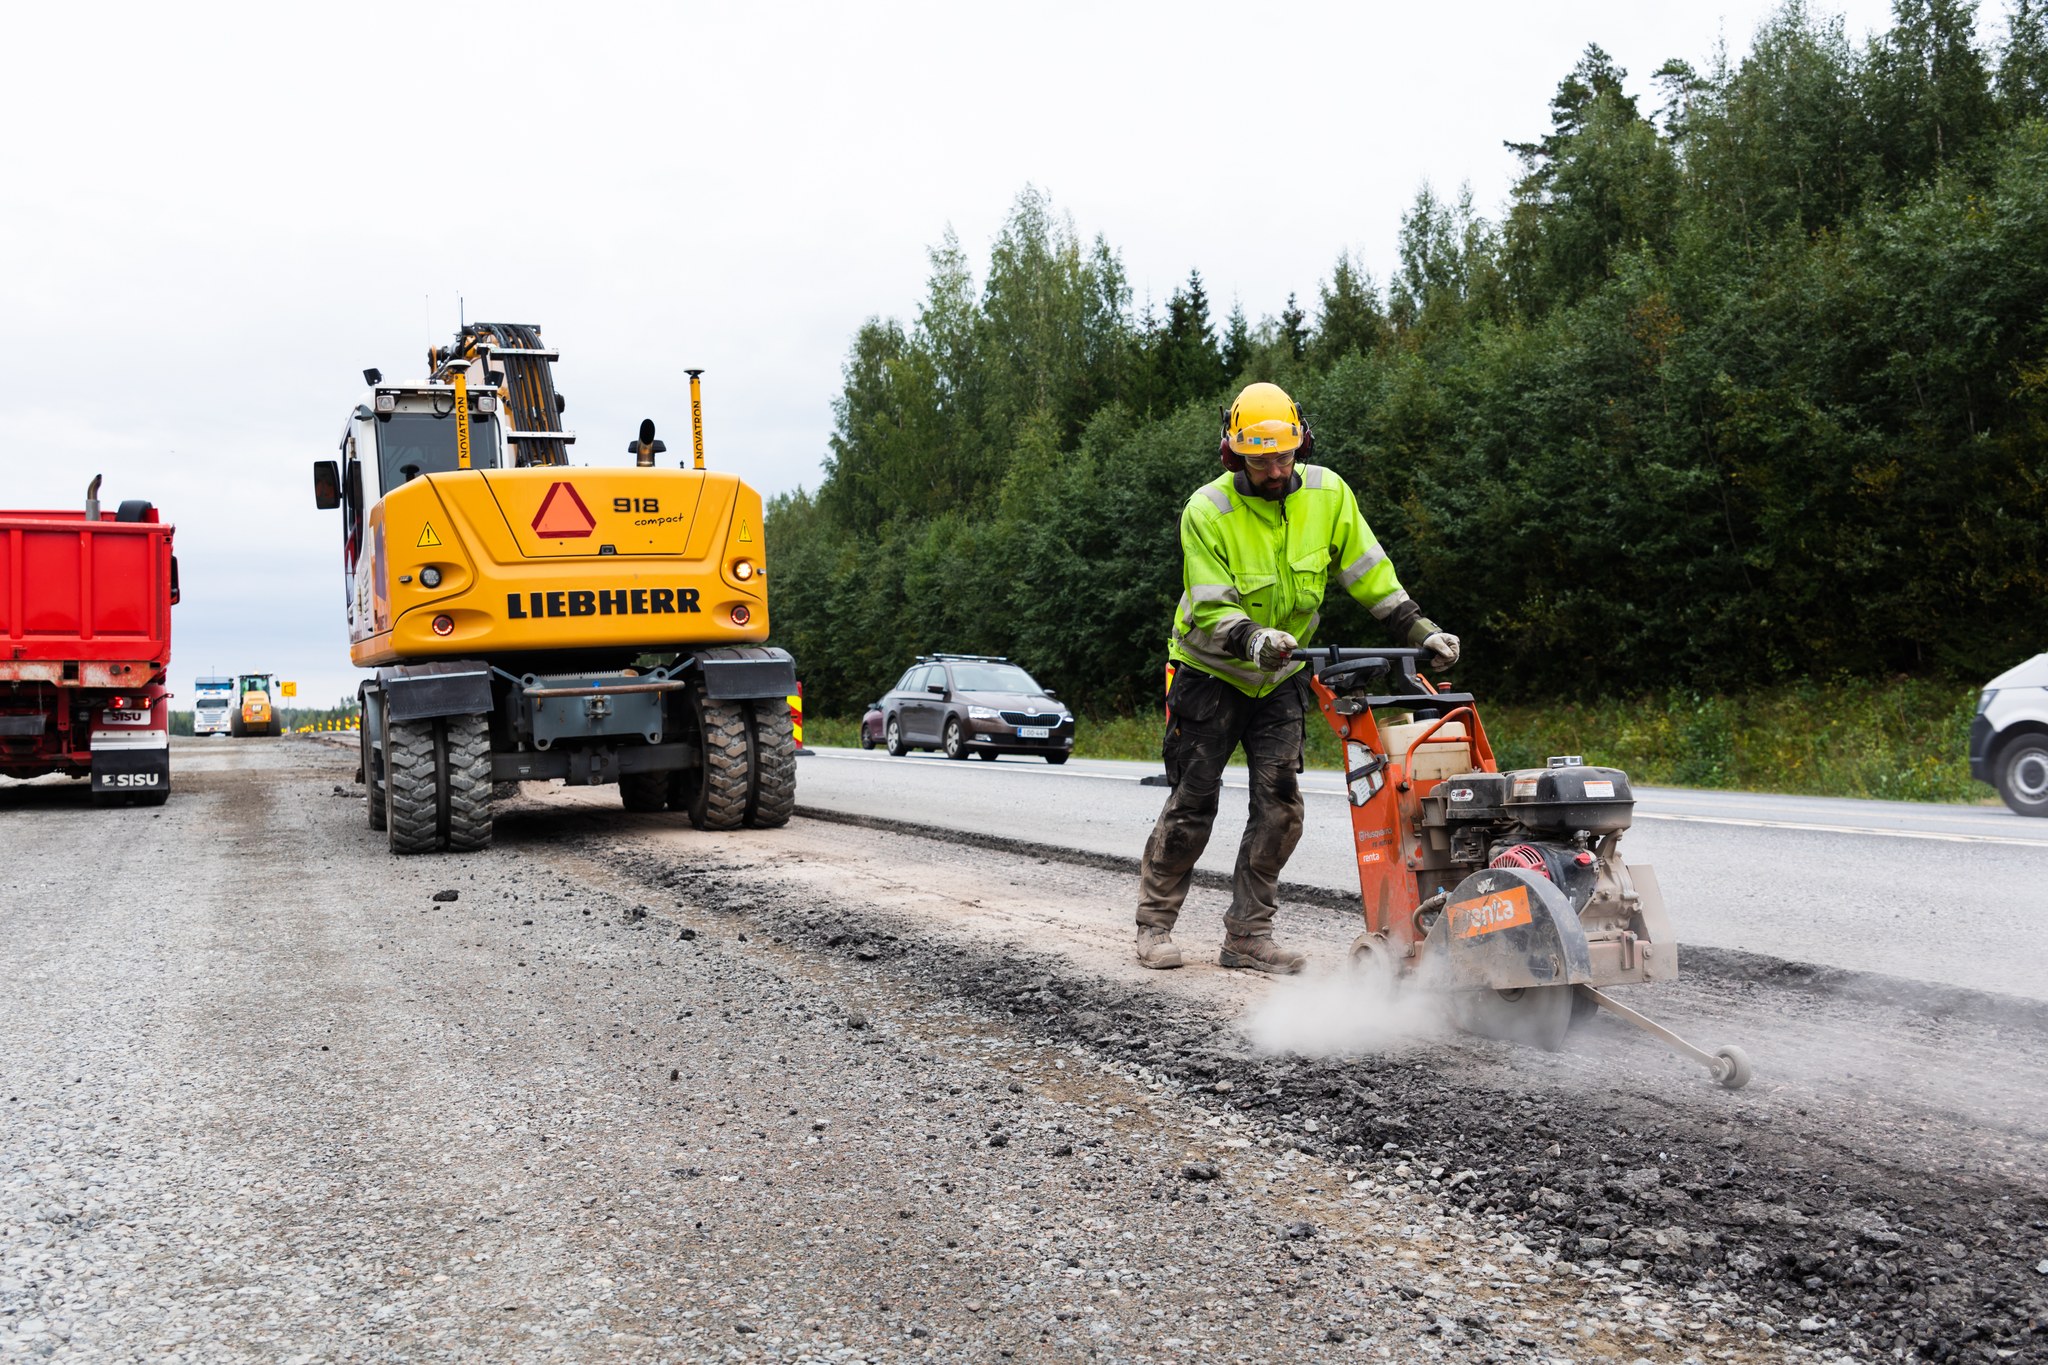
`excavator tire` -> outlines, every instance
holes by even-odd
[[[753,737],[753,758],[750,788],[743,823],[749,828],[779,828],[789,821],[795,805],[797,764],[792,719],[786,703],[774,699],[753,701],[749,706]]]
[[[739,827],[747,814],[753,767],[753,738],[745,704],[735,700],[715,700],[699,695],[694,698],[701,741],[702,763],[699,768],[683,771],[683,806],[693,826],[703,830],[729,830]]]
[[[443,732],[442,761],[446,800],[445,840],[448,850],[459,852],[480,851],[489,847],[493,836],[491,753],[488,718],[480,713],[447,717],[441,724]]]
[[[385,754],[389,847],[394,854],[432,853],[441,847],[436,722],[387,720]]]
[[[630,812],[653,812],[662,810],[668,803],[672,775],[666,771],[622,774],[617,782],[623,808]]]
[[[359,730],[359,750],[363,781],[366,789],[366,803],[369,830],[383,832],[387,826],[385,795],[366,714]]]

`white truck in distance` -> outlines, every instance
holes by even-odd
[[[215,676],[195,679],[194,694],[193,732],[197,736],[231,734],[230,709],[235,700],[235,678]]]

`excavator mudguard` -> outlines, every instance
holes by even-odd
[[[1430,984],[1443,990],[1510,990],[1523,987],[1587,984],[1594,980],[1588,945],[1580,920],[1563,893],[1549,879],[1518,868],[1488,868],[1470,875],[1456,887],[1425,938],[1424,953]]]
[[[705,695],[714,700],[781,699],[796,692],[796,681],[792,655],[778,647],[739,646],[701,649],[694,656],[704,678]]]
[[[489,666],[478,660],[448,660],[381,668],[377,675],[390,720],[404,722],[466,714],[488,714],[493,708]]]

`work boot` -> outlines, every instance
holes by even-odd
[[[1180,951],[1172,941],[1168,931],[1154,928],[1139,927],[1136,938],[1137,958],[1142,966],[1154,969],[1168,969],[1181,967],[1183,960]]]
[[[1306,955],[1280,947],[1269,934],[1255,937],[1227,936],[1219,955],[1219,965],[1226,968],[1246,968],[1274,974],[1298,974],[1307,961]]]

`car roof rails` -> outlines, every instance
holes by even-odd
[[[1010,662],[1006,656],[991,656],[972,654],[948,653],[935,653],[918,657],[919,663],[928,663],[954,661],[979,662],[993,662],[1006,663]]]

